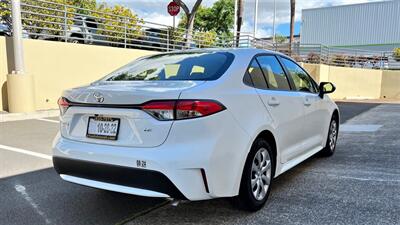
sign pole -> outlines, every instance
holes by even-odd
[[[177,16],[173,16],[173,30],[172,34],[173,36],[173,40],[176,40],[174,39],[175,35],[175,17]],[[173,42],[174,46],[173,44],[173,49],[175,49],[175,42]]]
[[[173,44],[173,49],[175,49],[175,39],[174,41],[175,34],[176,20],[175,16],[179,14],[180,10],[180,6],[176,3],[173,1],[172,1],[168,4],[167,8],[167,12],[173,17],[173,19],[172,36],[171,34],[172,38],[174,45]]]

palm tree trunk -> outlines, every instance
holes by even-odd
[[[237,15],[237,19],[236,36],[236,41],[235,46],[238,47],[239,47],[240,35],[241,27],[243,22],[243,18],[244,4],[243,0],[238,0]]]
[[[295,15],[295,0],[290,0],[290,32],[289,49],[289,54],[291,55],[292,46],[294,39],[294,31]]]

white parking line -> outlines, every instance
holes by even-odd
[[[5,150],[19,153],[28,155],[33,156],[44,159],[51,160],[52,160],[52,157],[49,155],[44,154],[31,151],[23,149],[13,147],[9,146],[3,145],[0,144],[0,151],[1,149]]]
[[[57,123],[58,125],[59,121],[55,120],[47,119],[39,118],[37,120],[48,122]]]
[[[348,179],[356,180],[361,181],[368,181],[385,182],[400,182],[400,180],[396,179],[389,179],[373,178],[364,178],[360,177],[346,176],[335,176],[339,178]],[[334,176],[336,175],[327,175],[330,176]]]
[[[383,125],[378,125],[380,124],[375,125],[367,124],[343,124],[342,126],[341,124],[340,131],[343,132],[375,132],[380,129]]]
[[[14,187],[17,192],[21,194],[24,199],[30,204],[37,213],[38,214],[45,220],[46,224],[51,224],[50,220],[48,218],[45,213],[41,210],[40,210],[39,206],[27,192],[25,186],[18,184],[16,184],[15,187]]]
[[[4,113],[0,114],[0,122],[20,121],[21,120],[35,119],[49,117],[54,117],[59,115],[59,110],[48,110],[46,111],[39,111],[32,113]]]

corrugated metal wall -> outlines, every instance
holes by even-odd
[[[351,5],[312,9],[303,9],[302,14],[301,43],[306,44],[321,44],[338,46],[359,45],[382,44],[387,44],[400,43],[400,0],[379,2]]]

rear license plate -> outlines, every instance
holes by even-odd
[[[117,140],[119,128],[120,119],[116,118],[97,116],[95,117],[89,117],[88,121],[88,125],[87,132],[86,136],[90,138],[104,139],[107,140]]]

